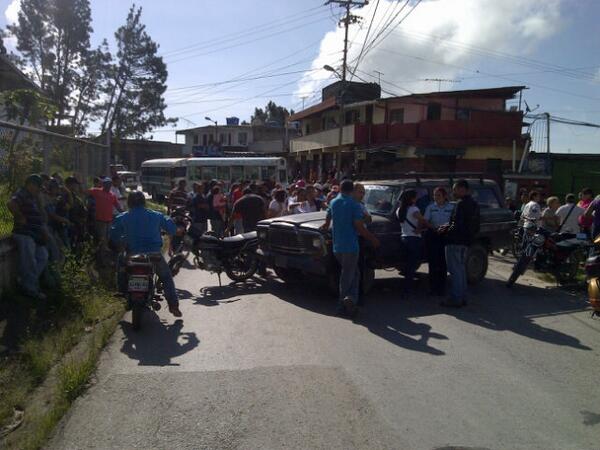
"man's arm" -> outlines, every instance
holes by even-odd
[[[123,219],[122,217],[117,217],[112,223],[109,234],[109,240],[117,244],[121,242],[123,238],[124,234]]]
[[[326,219],[325,223],[319,228],[323,230],[325,231],[328,231],[330,227],[331,223],[331,210],[329,207],[327,210]]]
[[[22,213],[19,205],[17,201],[13,198],[7,204],[7,206],[9,210],[12,214],[16,222],[20,224],[26,224],[26,219],[24,215]]]
[[[161,229],[165,231],[168,234],[172,236],[176,233],[177,227],[171,217],[161,214],[161,218],[160,223]]]
[[[369,241],[374,248],[378,248],[380,245],[380,241],[370,232],[368,230],[365,225],[364,220],[360,219],[354,221],[354,226],[358,234],[365,239]]]
[[[593,216],[594,211],[596,206],[596,202],[594,199],[587,208],[584,214],[584,217],[588,218]]]
[[[112,205],[116,208],[118,212],[124,212],[124,211],[115,195],[111,193],[112,197]]]

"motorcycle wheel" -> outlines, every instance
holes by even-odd
[[[254,254],[243,252],[231,259],[224,265],[226,275],[234,281],[238,282],[245,281],[253,276],[257,270],[258,266],[258,261]]]
[[[180,253],[175,255],[169,260],[168,265],[171,271],[172,276],[176,276],[179,272],[185,262],[186,258],[187,257],[183,254]]]
[[[529,262],[528,258],[521,256],[515,265],[514,264],[513,270],[507,282],[507,287],[511,288],[519,277],[524,273],[528,266]]]
[[[564,284],[572,282],[576,277],[583,265],[586,259],[586,255],[585,250],[579,249],[572,252],[567,259],[567,261],[559,267],[555,275],[556,279],[559,284]]]
[[[515,259],[519,259],[522,253],[522,241],[520,237],[518,231],[513,234],[512,246],[511,250],[513,255]]]
[[[141,323],[143,314],[144,307],[140,305],[136,304],[132,304],[132,327],[134,331],[139,331],[141,327]]]

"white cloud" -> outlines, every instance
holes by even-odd
[[[9,4],[4,12],[7,24],[13,24],[17,22],[18,18],[18,13],[20,10],[20,0],[12,0]],[[15,51],[17,46],[17,39],[13,36],[10,35],[4,39],[4,43],[8,51]]]
[[[10,4],[7,7],[4,13],[7,23],[13,24],[13,23],[17,22],[18,18],[18,13],[20,9],[20,0],[12,0]]]
[[[561,3],[565,0],[546,0],[542,2],[526,0],[426,0],[421,2],[407,19],[392,33],[361,60],[359,70],[372,74],[376,70],[384,73],[382,79],[416,92],[436,90],[438,86],[421,80],[425,78],[454,78],[460,75],[473,76],[473,72],[465,72],[462,68],[483,57],[481,48],[523,56],[529,54],[542,41],[561,29]],[[312,63],[312,68],[319,68],[326,64],[341,67],[341,52],[343,44],[343,28],[338,28],[323,36],[319,54]],[[350,47],[348,60],[353,61],[358,56],[377,1],[373,0],[366,7],[352,12],[363,17],[362,26],[352,25],[349,38],[355,43]],[[297,93],[313,91],[324,85],[324,79],[332,75],[324,71],[306,73],[299,83]],[[383,22],[396,3],[398,10],[403,1],[380,0],[374,21],[373,29]],[[407,93],[384,83],[384,88],[402,94]],[[398,17],[397,21],[415,4],[413,0]],[[376,80],[358,71],[359,76],[369,81]]]

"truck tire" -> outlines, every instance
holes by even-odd
[[[472,245],[468,248],[466,261],[467,283],[473,285],[482,281],[487,273],[488,265],[488,249],[479,242]]]

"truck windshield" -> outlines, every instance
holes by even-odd
[[[364,202],[367,208],[370,213],[383,214],[385,215],[391,212],[398,199],[398,196],[400,191],[398,187],[394,187],[378,185],[365,185],[365,193]]]

